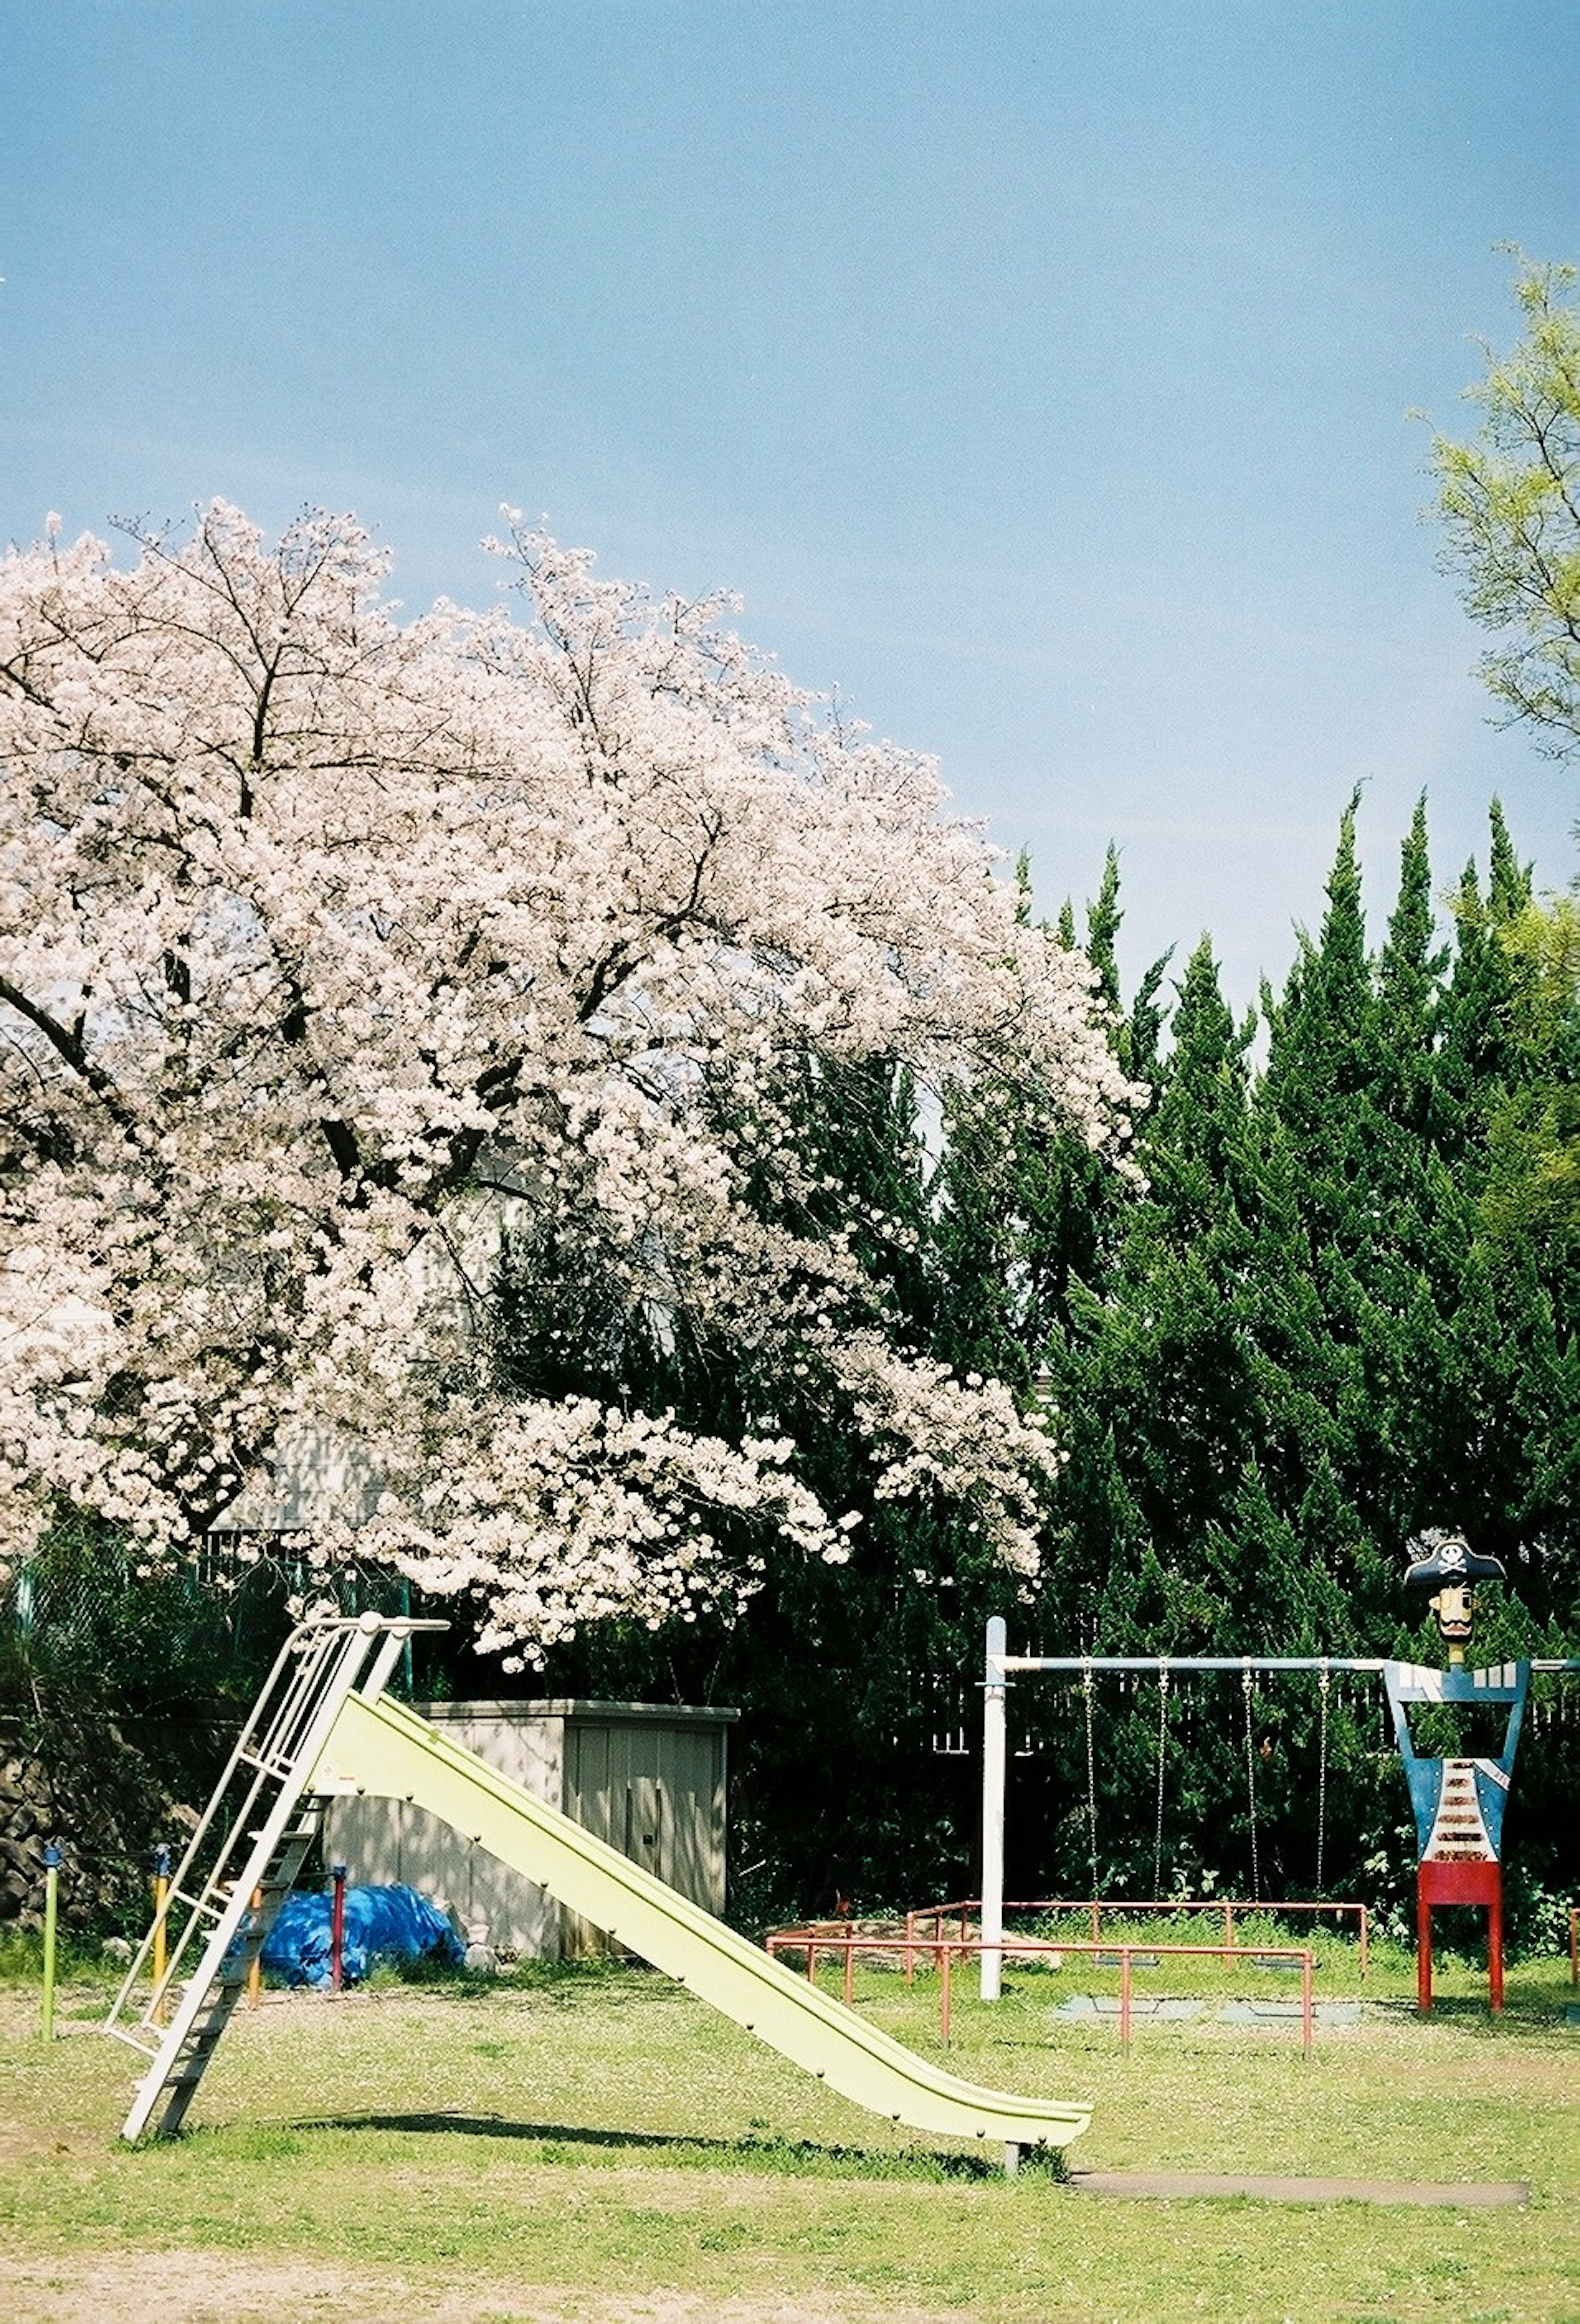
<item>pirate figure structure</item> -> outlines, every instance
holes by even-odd
[[[1439,1670],[1389,1660],[1381,1671],[1410,1794],[1418,1834],[1418,1986],[1419,2008],[1429,2011],[1432,1998],[1432,1909],[1439,1904],[1485,1906],[1489,1916],[1490,2007],[1499,2012],[1503,2005],[1501,1844],[1503,1818],[1532,1671],[1528,1659],[1474,1670],[1466,1666],[1465,1654],[1473,1632],[1475,1586],[1483,1580],[1506,1578],[1501,1561],[1474,1553],[1460,1536],[1431,1533],[1411,1545],[1417,1553],[1404,1575],[1407,1590],[1431,1609],[1448,1652],[1448,1668]],[[1434,1702],[1509,1705],[1501,1750],[1496,1757],[1442,1757],[1418,1755],[1410,1733],[1407,1706]]]

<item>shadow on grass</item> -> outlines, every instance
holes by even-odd
[[[1567,1993],[1555,1987],[1553,1997],[1524,1996],[1507,2001],[1501,2013],[1492,2013],[1484,1996],[1435,1995],[1431,2011],[1422,2014],[1414,1997],[1368,1999],[1367,2010],[1393,2024],[1413,2024],[1425,2027],[1439,2023],[1482,2040],[1511,2040],[1566,2032]]]
[[[513,2121],[503,2117],[425,2111],[313,2116],[291,2125],[294,2131],[375,2131],[388,2134],[457,2135],[520,2143],[537,2147],[544,2162],[576,2161],[589,2149],[649,2155],[672,2163],[735,2165],[797,2176],[826,2176],[927,2181],[993,2181],[1003,2177],[1001,2149],[981,2153],[915,2149],[877,2150],[750,2134],[734,2138]],[[1062,2181],[1069,2174],[1061,2149],[1023,2150],[1021,2166]]]

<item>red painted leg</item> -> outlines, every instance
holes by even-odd
[[[1430,2012],[1432,2006],[1432,1909],[1426,1892],[1425,1884],[1418,1872],[1418,2006],[1422,2013]]]

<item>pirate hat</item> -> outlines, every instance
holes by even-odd
[[[1461,1536],[1447,1533],[1435,1532],[1424,1535],[1408,1545],[1412,1557],[1405,1576],[1406,1588],[1429,1597],[1446,1587],[1474,1584],[1484,1580],[1506,1578],[1505,1567],[1500,1560],[1474,1552]]]

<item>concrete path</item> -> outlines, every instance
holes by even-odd
[[[1529,2182],[1447,2182],[1191,2172],[1071,2172],[1069,2186],[1082,2194],[1160,2200],[1240,2197],[1266,2201],[1314,2204],[1347,2202],[1464,2209],[1526,2205],[1531,2197]]]
[[[1298,2022],[1302,2012],[1297,2000],[1280,1999],[1224,2002],[1211,2014],[1223,2023]],[[1132,2020],[1180,2021],[1198,2019],[1207,2014],[1209,2005],[1203,1999],[1132,1997],[1131,2010]],[[1053,2014],[1062,2019],[1119,2018],[1120,2004],[1116,1997],[1075,1994],[1056,2006]],[[1362,2023],[1363,2005],[1359,2000],[1315,2001],[1314,2021],[1322,2025],[1353,2025]]]

